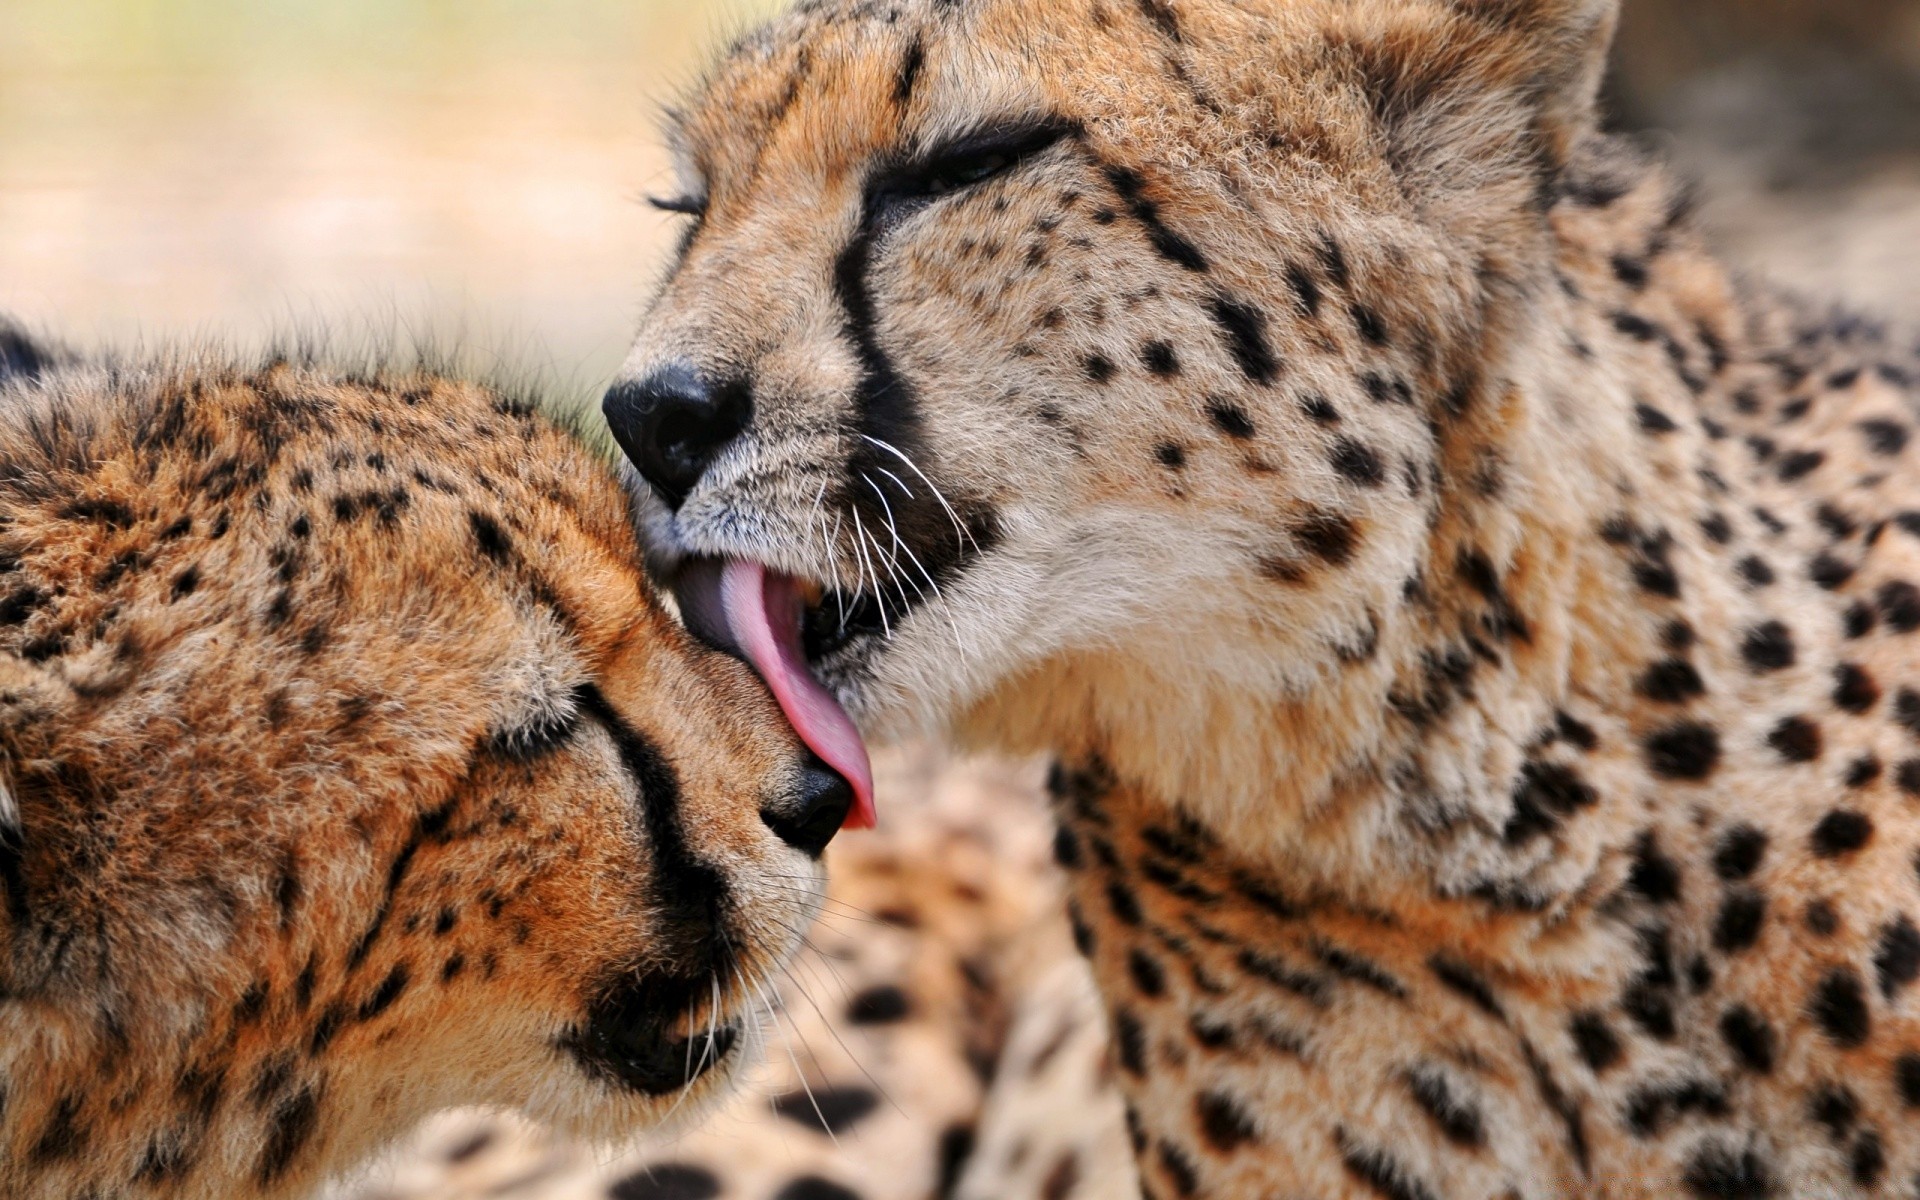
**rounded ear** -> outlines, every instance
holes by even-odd
[[[30,338],[14,324],[0,316],[0,385],[15,377],[33,378],[42,373],[53,362],[53,355]]]
[[[1487,214],[1543,204],[1579,142],[1598,128],[1598,98],[1619,14],[1620,0],[1429,0],[1425,3],[1380,0],[1350,7],[1339,40],[1349,55],[1380,123],[1390,161],[1409,195],[1444,225],[1473,229]]]
[[[47,756],[76,706],[77,696],[65,680],[40,666],[11,655],[0,655],[0,836],[17,830],[20,817],[12,788],[20,764]]]

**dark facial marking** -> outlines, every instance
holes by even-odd
[[[1207,260],[1191,242],[1165,225],[1159,214],[1158,205],[1144,194],[1142,178],[1135,171],[1125,167],[1110,165],[1105,168],[1106,176],[1134,219],[1144,227],[1150,243],[1158,254],[1191,272],[1205,273],[1210,269]]]

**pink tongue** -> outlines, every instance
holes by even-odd
[[[800,641],[803,602],[792,577],[769,573],[758,563],[732,559],[725,564],[720,577],[720,602],[731,639],[766,682],[794,729],[813,752],[851,784],[856,799],[843,828],[873,828],[876,824],[871,766],[866,748],[850,717],[809,672]]]

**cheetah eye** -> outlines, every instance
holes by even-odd
[[[955,158],[931,165],[920,180],[924,194],[939,195],[979,183],[1010,168],[1016,160],[1011,154],[1004,152],[990,152],[981,154]]]
[[[905,202],[932,200],[970,188],[1010,171],[1072,133],[1071,125],[1056,120],[1018,126],[980,131],[961,138],[883,176],[874,187],[875,197],[884,201]]]
[[[705,214],[707,204],[704,199],[682,196],[659,197],[646,196],[646,203],[657,210],[667,212],[698,217]]]

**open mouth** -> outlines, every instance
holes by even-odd
[[[796,579],[747,560],[706,558],[689,561],[674,580],[675,593],[689,628],[706,641],[743,658],[762,676],[796,733],[821,760],[849,782],[855,797],[844,827],[872,828],[876,822],[869,755],[857,727],[829,689],[817,677],[813,664],[854,640],[868,622],[881,627],[888,616],[884,598],[862,601],[828,595]]]

